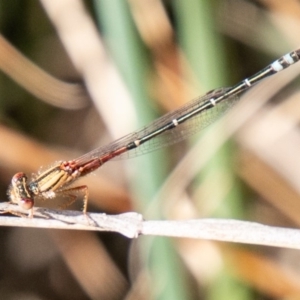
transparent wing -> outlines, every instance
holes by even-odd
[[[128,151],[114,158],[115,159],[134,157],[140,155],[145,154],[175,143],[187,138],[211,124],[223,114],[237,102],[238,98],[239,97],[235,96],[219,103],[211,109],[203,111],[170,130],[164,132],[148,141],[136,148]],[[106,154],[114,151],[129,144],[130,143],[143,137],[183,115],[193,111],[210,99],[227,92],[228,88],[222,88],[213,91],[201,97],[196,98],[180,108],[162,116],[140,130],[127,135],[107,145],[97,148],[75,160],[77,163],[82,163],[91,159],[92,158],[100,157]]]

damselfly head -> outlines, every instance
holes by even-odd
[[[25,173],[20,172],[15,174],[12,178],[11,184],[9,188],[7,193],[11,202],[17,204],[22,208],[28,210],[32,208],[34,204],[34,201],[32,193],[28,190],[27,185],[27,177]]]

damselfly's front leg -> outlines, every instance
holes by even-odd
[[[0,212],[0,214],[9,214],[24,218],[33,218],[33,208],[31,208],[28,213],[29,214],[24,213],[11,210],[5,210]],[[17,205],[16,204],[12,202],[7,202],[14,205],[17,207]]]

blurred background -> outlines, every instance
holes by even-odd
[[[59,160],[68,160],[138,129],[163,114],[210,90],[223,86],[233,85],[258,71],[279,57],[300,46],[300,2],[293,0],[222,0],[164,0],[102,0],[86,1],[74,0],[8,1],[0,0],[0,117],[0,192],[2,201],[7,201],[6,191],[13,174],[21,170],[31,175]],[[300,66],[296,64],[251,89],[231,111],[208,129],[180,144],[135,158],[110,162],[79,182],[89,186],[90,193],[88,211],[116,214],[131,211],[140,212],[147,220],[160,219],[222,218],[248,220],[276,226],[300,227],[300,129],[299,80]],[[142,237],[132,241],[118,234],[1,227],[0,232],[0,299],[169,299],[300,299],[300,251],[286,249],[212,242],[201,240]]]

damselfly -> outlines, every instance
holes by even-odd
[[[146,153],[151,151],[179,141],[186,138],[193,133],[205,127],[211,123],[223,112],[230,107],[239,99],[239,95],[241,94],[263,79],[280,71],[299,61],[300,57],[300,48],[283,56],[271,64],[254,75],[244,80],[232,87],[216,89],[201,97],[195,99],[180,108],[161,117],[142,129],[117,140],[105,146],[96,149],[74,160],[57,162],[54,166],[44,171],[39,173],[29,181],[24,173],[20,172],[14,175],[8,190],[8,195],[11,203],[17,204],[24,209],[29,211],[28,216],[32,217],[35,198],[51,199],[60,195],[68,196],[72,202],[76,199],[76,192],[81,191],[84,193],[84,206],[83,211],[85,214],[87,210],[88,194],[88,186],[80,186],[70,187],[71,184],[79,178],[97,169],[105,163],[119,156],[125,155]]]

